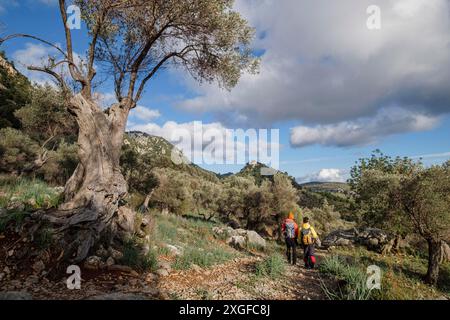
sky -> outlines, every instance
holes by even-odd
[[[236,0],[235,7],[257,31],[252,45],[254,52],[262,61],[258,75],[243,74],[237,86],[231,91],[222,90],[215,84],[199,84],[183,71],[167,69],[159,73],[149,85],[138,107],[132,111],[127,126],[127,130],[139,130],[171,140],[173,132],[179,129],[192,130],[195,122],[201,121],[204,127],[222,132],[227,129],[279,129],[279,141],[269,141],[270,146],[279,146],[279,169],[297,178],[299,182],[316,181],[346,181],[351,166],[360,158],[369,156],[373,150],[378,149],[391,156],[407,156],[422,161],[427,165],[438,164],[450,159],[450,9],[449,0]],[[15,33],[29,33],[60,44],[64,41],[56,0],[0,0],[0,36]],[[53,49],[29,40],[13,40],[0,47],[22,72],[38,83],[48,81],[47,77],[26,70],[25,65],[38,64],[49,55],[55,54]],[[85,53],[89,41],[83,24],[81,30],[73,30],[74,50],[81,58]],[[99,102],[106,105],[115,102],[111,85],[106,78],[98,89]],[[206,168],[221,173],[238,171],[244,164],[208,164],[203,161],[193,161]],[[369,28],[367,23],[375,16],[380,28]],[[379,16],[367,9],[374,5],[379,9]]]

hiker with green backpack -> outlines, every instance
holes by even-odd
[[[314,229],[309,223],[309,218],[304,216],[303,220],[303,224],[301,228],[299,238],[303,247],[304,251],[304,261],[306,269],[313,269],[315,265],[316,261],[315,254],[315,243],[318,239],[318,235]]]
[[[296,264],[297,252],[296,254],[297,240],[299,232],[298,226],[294,219],[294,214],[290,211],[288,218],[283,222],[282,227],[282,232],[285,238],[286,246],[286,255],[289,263]]]

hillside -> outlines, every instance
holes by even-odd
[[[146,164],[146,168],[170,168],[179,171],[185,172],[193,176],[203,178],[212,181],[217,180],[217,175],[213,172],[206,170],[195,164],[189,163],[186,159],[182,159],[182,154],[175,146],[162,137],[153,136],[139,131],[132,131],[125,134],[123,153],[122,159],[128,156],[133,156],[138,158]]]
[[[290,180],[294,187],[298,187],[298,185],[293,177],[289,176],[288,173],[284,172],[271,168],[266,165],[255,161],[253,161],[246,164],[239,172],[235,174],[235,176],[246,177],[254,177],[256,185],[261,185],[262,181],[267,180],[273,181],[273,174],[280,174],[287,177]],[[225,176],[229,176],[233,174],[228,174]]]
[[[341,193],[345,193],[350,191],[350,187],[347,183],[337,182],[306,182],[308,183],[304,183],[300,184],[300,186],[308,190],[315,192],[324,192]]]
[[[5,58],[3,53],[0,52],[0,128],[9,127],[20,128],[20,121],[15,117],[14,112],[27,104],[30,100],[31,85],[29,80],[15,69],[14,65]]]

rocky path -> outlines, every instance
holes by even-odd
[[[236,259],[227,263],[204,269],[195,266],[189,270],[183,271],[172,271],[168,276],[158,276],[151,274],[132,275],[118,272],[112,273],[84,274],[82,290],[68,290],[65,281],[52,282],[36,280],[30,284],[30,279],[18,279],[1,286],[0,298],[41,299],[164,299],[183,299],[254,300],[272,299],[279,300],[304,300],[325,299],[320,286],[318,271],[305,270],[300,265],[294,266],[287,265],[283,276],[273,279],[269,277],[256,277],[255,272],[255,265],[260,261],[262,257],[245,257]],[[14,296],[8,296],[12,291]]]
[[[318,271],[314,270],[306,270],[299,265],[295,266],[287,266],[284,275],[274,279],[267,277],[257,277],[255,274],[255,265],[262,258],[256,257],[248,257],[244,258],[236,259],[234,261],[212,267],[206,270],[199,268],[195,268],[187,271],[173,272],[168,276],[160,279],[157,287],[159,290],[162,298],[169,299],[206,299],[245,300],[264,299],[287,300],[302,300],[325,299],[320,286]]]

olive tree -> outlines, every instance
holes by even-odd
[[[68,21],[66,0],[59,0],[59,8],[65,40],[65,49],[33,35],[15,34],[4,38],[1,42],[19,37],[37,40],[51,46],[59,52],[60,57],[52,57],[46,65],[30,66],[29,69],[50,74],[65,93],[67,107],[74,116],[78,125],[79,165],[65,186],[65,200],[54,217],[48,219],[59,226],[58,231],[63,234],[70,260],[75,262],[84,259],[103,233],[114,234],[114,222],[126,211],[121,205],[127,193],[127,185],[120,169],[120,154],[128,115],[141,98],[147,85],[163,67],[173,66],[185,70],[199,81],[216,81],[225,88],[232,88],[238,81],[243,70],[256,71],[257,61],[252,54],[250,44],[254,31],[233,7],[233,0],[78,0],[73,2],[81,9],[83,19],[87,27],[90,40],[86,58],[80,62],[76,59],[72,34]],[[100,71],[113,80],[117,102],[104,110],[96,100],[94,79]],[[57,71],[60,65],[67,66],[69,78],[75,85]]]
[[[398,234],[408,234],[415,233],[428,243],[428,269],[425,281],[433,285],[437,283],[443,243],[450,235],[450,168],[448,163],[430,168],[426,168],[420,163],[407,158],[391,158],[377,151],[370,159],[360,159],[359,164],[352,168],[350,184],[356,193],[356,202],[362,212],[362,216],[366,224],[383,228]]]
[[[401,192],[396,197],[398,204],[404,211],[411,220],[418,234],[427,242],[428,248],[428,268],[425,280],[427,283],[436,284],[438,280],[442,251],[444,245],[443,241],[450,238],[450,169],[448,165],[440,166],[436,165],[427,169],[412,177],[403,180]]]

